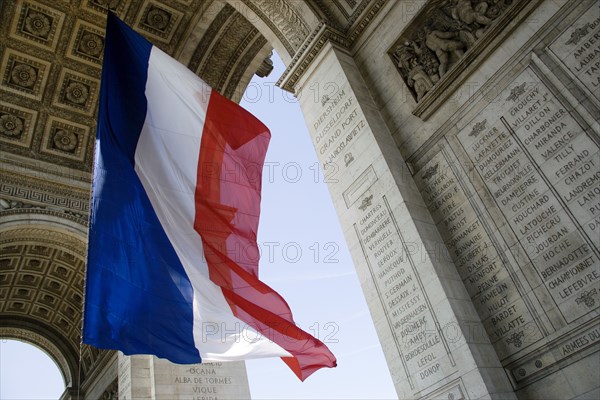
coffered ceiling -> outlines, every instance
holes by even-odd
[[[0,105],[0,140],[3,151],[31,160],[37,160],[86,172],[91,172],[93,146],[104,42],[105,17],[107,9],[112,10],[156,45],[172,55],[191,42],[194,46],[188,65],[210,84],[229,97],[235,97],[237,87],[242,81],[246,83],[271,51],[266,39],[239,13],[231,6],[221,2],[184,0],[161,1],[151,0],[85,0],[75,1],[53,0],[2,1],[1,20],[1,58],[0,62],[2,99]]]

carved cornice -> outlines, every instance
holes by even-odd
[[[22,209],[28,212],[38,212],[45,208],[45,212],[55,212],[60,213],[62,217],[69,219],[81,224],[86,225],[89,214],[89,201],[90,191],[81,189],[15,174],[3,170],[0,182],[0,197],[9,203],[0,206],[0,210],[6,212],[12,210]],[[11,202],[23,203],[24,206],[10,206]]]
[[[211,24],[210,24],[192,55],[191,59],[188,65],[188,68],[197,73],[203,67],[202,63],[207,63],[206,57],[210,49],[217,40],[219,35],[219,32],[225,25],[235,12],[234,8],[227,4],[219,12]]]
[[[336,44],[338,48],[345,50],[350,49],[351,43],[344,34],[323,23],[316,28],[290,63],[280,79],[276,84],[283,89],[293,93],[296,85],[299,80],[326,44],[329,42]]]
[[[360,6],[350,18],[350,26],[347,32],[348,39],[353,45],[360,36],[387,2],[389,0],[374,0],[376,1],[362,2]]]
[[[331,25],[330,21],[320,23],[297,51],[293,58],[277,83],[277,85],[283,89],[293,93],[295,85],[327,42],[330,41],[343,50],[350,51],[357,40],[375,18],[388,0],[376,0],[372,1],[362,1],[349,18],[348,27],[344,30],[340,30]]]
[[[315,11],[315,14],[319,15],[322,21],[327,21],[328,24],[334,28],[343,31],[344,27],[339,21],[335,14],[328,5],[324,4],[326,0],[313,0],[308,3],[311,8]],[[339,7],[338,4],[337,8],[346,19],[348,16],[344,9]]]

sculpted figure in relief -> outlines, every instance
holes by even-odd
[[[440,64],[439,67],[439,74],[440,78],[444,76],[448,68],[449,62],[449,54],[452,53],[459,59],[464,55],[464,50],[465,46],[463,42],[456,40],[458,35],[456,32],[444,32],[432,29],[431,27],[426,25],[424,29],[426,35],[426,39],[425,43],[428,48],[435,52]]]
[[[488,8],[488,3],[484,1],[479,3],[473,8],[471,0],[454,0],[454,6],[451,12],[453,18],[463,22],[469,26],[476,24],[480,26],[475,29],[475,36],[478,38],[483,35],[485,26],[490,24],[494,21],[485,15]]]
[[[423,17],[404,35],[403,44],[398,45],[392,54],[395,62],[401,74],[418,101],[444,76],[485,33],[489,26],[514,3],[514,0],[443,0],[433,4],[430,9],[425,12]]]
[[[454,19],[460,20],[466,24],[470,25],[476,22],[482,25],[489,25],[493,21],[484,15],[489,7],[486,1],[478,3],[474,10],[471,0],[454,0],[455,5],[453,9],[452,15]]]
[[[428,92],[439,79],[438,70],[439,65],[434,54],[426,47],[420,47],[415,41],[407,41],[397,48],[394,55],[397,65],[404,77],[405,75],[408,86],[414,89],[418,102]]]
[[[424,44],[426,39],[424,33],[421,35],[419,35],[418,40],[413,41],[409,42],[417,56],[417,60],[420,65],[427,74],[434,84],[440,79],[439,72],[439,62],[435,53],[431,50]]]
[[[423,96],[433,87],[434,83],[419,64],[418,64],[417,60],[413,58],[411,62],[412,69],[410,71],[408,75],[409,80],[408,81],[409,85],[414,87],[415,91],[417,95],[417,101],[420,101]]]

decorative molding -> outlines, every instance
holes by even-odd
[[[308,25],[295,9],[288,4],[287,0],[242,0],[255,14],[257,14],[263,21],[273,32],[285,47],[290,56],[294,56],[310,32]]]
[[[334,28],[342,31],[344,27],[340,23],[340,22],[334,13],[329,6],[329,4],[325,4],[326,0],[314,0],[308,4],[314,9],[319,11],[316,14],[320,13],[321,22],[327,21],[328,24]],[[338,9],[346,19],[348,15],[345,9],[339,7],[339,5],[336,1],[337,10]]]
[[[329,42],[335,44],[339,48],[347,51],[350,48],[351,44],[344,34],[322,23],[316,28],[290,63],[276,84],[283,89],[293,93],[295,86],[325,45]]]
[[[380,0],[370,1],[362,1],[359,6],[350,17],[349,22],[349,27],[347,30],[347,36],[349,41],[354,44],[359,37],[366,29],[378,14],[379,12],[388,1],[389,0]]]
[[[378,14],[388,0],[377,0],[373,1],[363,1],[355,11],[351,17],[350,21],[358,21],[348,29],[341,31],[332,26],[329,21],[320,23],[313,31],[296,53],[277,83],[278,86],[287,91],[294,93],[296,84],[328,41],[331,42],[341,49],[349,52],[356,41]]]
[[[41,151],[47,153],[82,161],[83,161],[86,154],[87,145],[90,133],[88,127],[84,125],[75,123],[68,120],[50,116],[46,123],[46,129],[42,141]]]
[[[27,215],[28,218],[33,218],[34,215],[41,215],[54,217],[73,222],[80,225],[85,228],[87,228],[89,224],[87,215],[75,213],[67,210],[54,209],[50,209],[40,206],[32,206],[30,204],[19,202],[14,203],[10,201],[9,206],[11,208],[3,209],[0,206],[0,217],[6,217],[22,215]],[[0,198],[0,201],[7,201],[5,199]]]
[[[234,8],[227,3],[218,13],[204,33],[200,41],[196,47],[188,64],[188,68],[200,76],[203,77],[199,72],[201,68],[204,68],[204,64],[208,62],[209,57],[208,56],[210,50],[213,45],[218,42],[220,32],[235,12],[236,12]]]
[[[56,92],[54,98],[53,105],[90,116],[94,113],[96,109],[97,97],[100,85],[100,80],[92,78],[84,74],[63,67],[61,71]]]
[[[225,89],[225,86],[230,79],[230,72],[235,68],[236,64],[240,64],[243,58],[250,49],[251,45],[260,34],[258,30],[251,24],[239,13],[235,13],[233,17],[230,19],[233,29],[228,29],[226,33],[220,39],[225,43],[231,41],[237,45],[230,47],[230,53],[225,65],[221,70],[219,79],[216,87],[219,89]],[[252,56],[250,60],[246,60],[246,66],[256,54],[258,50]],[[205,65],[209,66],[210,62]],[[233,40],[231,40],[233,35]]]
[[[62,211],[71,215],[78,215],[82,219],[87,220],[89,213],[89,192],[72,187],[53,183],[49,183],[39,180],[17,175],[7,172],[3,172],[0,184],[0,196],[7,201],[22,202],[26,204],[30,204],[36,207]]]
[[[254,0],[254,3],[263,10],[266,17],[276,25],[292,46],[296,49],[298,49],[310,32],[308,25],[304,20],[289,3],[288,0]]]
[[[234,98],[236,90],[237,90],[243,77],[247,72],[249,66],[257,55],[267,44],[267,40],[257,32],[257,34],[254,38],[253,42],[247,49],[235,68],[228,81],[228,85],[223,90],[223,95],[228,98]],[[269,71],[266,76],[267,76],[273,68],[272,62],[269,56],[264,59],[259,69],[255,72],[259,77],[258,72],[265,65],[263,72]],[[269,65],[267,61],[271,62],[270,69],[269,69]]]
[[[0,246],[12,245],[19,243],[24,244],[29,243],[33,246],[33,243],[48,245],[65,250],[65,249],[71,252],[78,257],[82,267],[87,253],[87,246],[85,242],[73,235],[55,231],[48,228],[37,225],[26,226],[28,227],[3,229],[1,230],[2,234],[0,240]],[[76,259],[71,257],[69,262],[74,263]]]
[[[2,174],[1,179],[5,178],[5,171],[10,171],[22,175],[27,175],[39,180],[43,180],[51,182],[58,182],[81,189],[83,188],[87,190],[91,185],[91,173],[82,169],[58,164],[35,158],[28,158],[5,152],[0,152],[0,162],[2,165]]]
[[[36,2],[23,1],[18,3],[17,7],[10,30],[11,37],[29,44],[40,47],[46,50],[55,51],[61,33],[65,18],[65,14],[59,11]]]
[[[4,102],[0,102],[0,141],[13,145],[21,146],[27,148],[31,145],[38,113],[37,111],[14,105]]]
[[[162,3],[154,1],[147,1],[140,9],[135,23],[135,27],[146,35],[157,40],[167,43],[171,41],[175,32],[182,21],[184,14],[177,10]]]
[[[546,343],[535,350],[524,355],[506,365],[505,369],[515,388],[520,389],[574,363],[581,358],[594,353],[598,351],[598,321],[593,319],[584,323],[567,333],[549,338]],[[513,344],[518,348],[523,335],[515,334]],[[568,354],[562,349],[568,348],[573,342],[578,344],[570,348]]]
[[[48,78],[49,73],[51,66],[50,62],[28,55],[26,56],[19,52],[7,48],[4,53],[4,57],[0,68],[4,72],[2,76],[1,86],[6,90],[38,101],[42,99]]]
[[[96,26],[78,19],[72,32],[66,56],[74,60],[85,63],[92,66],[100,68],[102,60],[104,48],[105,34],[104,30]]]

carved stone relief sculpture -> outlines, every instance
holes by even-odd
[[[472,48],[479,39],[485,35],[489,27],[512,5],[515,0],[433,0],[428,3],[403,32],[393,48],[389,52],[401,75],[418,103],[450,69],[460,61],[468,50]]]

